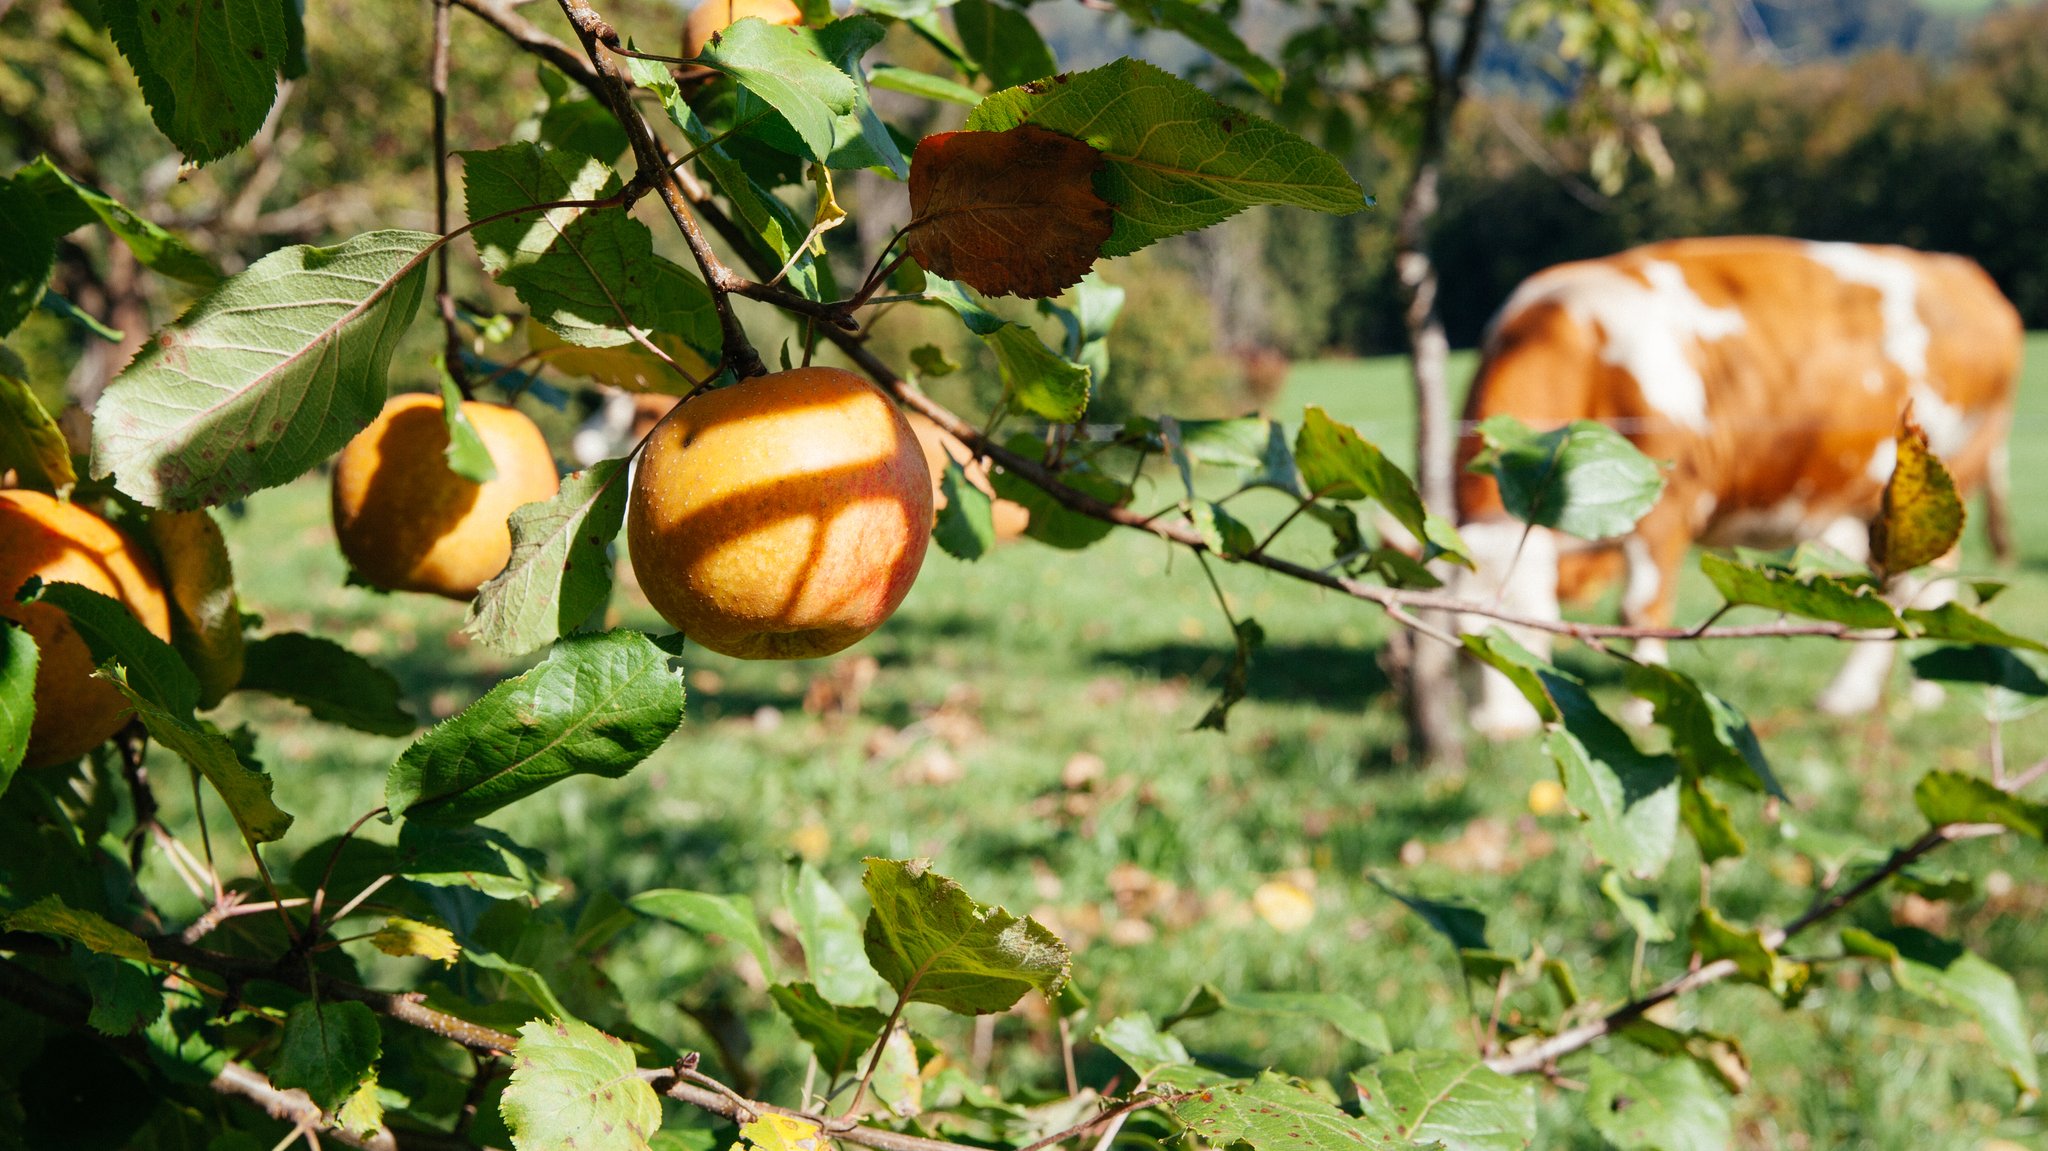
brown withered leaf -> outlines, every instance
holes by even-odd
[[[1094,191],[1093,176],[1104,160],[1100,152],[1079,140],[1028,124],[1000,132],[962,131],[926,136],[915,149],[909,183],[912,219],[905,236],[911,258],[934,274],[966,283],[984,294],[1047,298],[1078,282],[1093,264],[1113,227],[1112,207]]]
[[[1967,516],[1953,480],[1942,461],[1930,451],[1927,436],[1914,419],[1910,407],[1902,416],[1897,441],[1897,464],[1884,491],[1881,512],[1870,524],[1871,563],[1881,577],[1896,575],[1932,561],[1947,553],[1959,540]]]

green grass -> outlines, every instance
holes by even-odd
[[[936,552],[899,616],[853,653],[879,660],[880,674],[854,718],[805,715],[804,689],[828,664],[751,664],[693,655],[689,722],[675,739],[623,781],[577,780],[510,808],[492,821],[546,855],[571,886],[567,908],[660,885],[749,894],[773,908],[786,854],[801,848],[852,896],[864,855],[928,856],[980,897],[1039,915],[1077,946],[1076,974],[1101,1020],[1124,1011],[1170,1012],[1191,987],[1349,991],[1386,1015],[1400,1044],[1470,1048],[1474,1032],[1449,948],[1368,881],[1369,874],[1426,894],[1465,894],[1487,912],[1497,948],[1564,957],[1587,995],[1613,1004],[1629,994],[1633,941],[1597,890],[1599,873],[1566,817],[1529,815],[1525,794],[1552,771],[1533,743],[1479,748],[1465,777],[1430,776],[1395,764],[1400,727],[1375,659],[1386,625],[1371,607],[1248,570],[1220,571],[1236,612],[1257,617],[1269,636],[1228,734],[1192,733],[1227,652],[1227,630],[1193,557],[1127,531],[1082,554],[1018,544],[970,565]],[[1743,1147],[1975,1149],[1987,1138],[2048,1139],[2040,1117],[2007,1117],[2012,1094],[1971,1027],[1901,995],[1878,970],[1828,968],[1805,1010],[1782,1012],[1761,989],[1719,986],[1681,1002],[1672,1021],[1734,1033],[1750,1052],[1756,1084],[1736,1102]],[[1749,799],[1732,799],[1753,854],[1713,872],[1714,901],[1731,915],[1783,922],[1807,902],[1814,869],[1793,846],[1842,832],[1889,844],[1916,830],[1909,789],[1926,769],[1981,765],[1988,731],[1961,690],[1939,710],[1840,723],[1814,715],[1808,703],[1840,655],[1828,643],[1776,641],[1680,649],[1674,661],[1748,711],[1793,799],[1774,828]],[[255,496],[228,530],[246,602],[273,629],[320,629],[395,671],[422,716],[446,716],[519,664],[460,642],[460,605],[344,587],[317,481]],[[687,1048],[707,1041],[676,1005],[730,996],[757,1023],[755,1062],[785,1085],[802,1067],[737,959],[673,928],[645,923],[614,942],[607,967],[641,1026]],[[231,702],[227,718],[255,723],[280,804],[303,821],[280,855],[301,851],[379,803],[384,770],[404,744],[305,723],[289,706]],[[1957,860],[2008,876],[2006,888],[1954,906],[1947,929],[2013,972],[2036,1019],[2048,1018],[2048,944],[2034,927],[2046,898],[2040,849],[2004,843],[1957,849]],[[2021,633],[2048,634],[2048,383],[2048,337],[2035,337],[2015,440],[2015,506],[2023,555],[1994,614]],[[1304,364],[1276,412],[1292,423],[1313,402],[1395,449],[1407,439],[1405,379],[1398,361]],[[1226,1018],[1187,1025],[1192,1045],[1338,1079],[1367,1056],[1316,1025]],[[1013,1082],[1047,1075],[1057,1062],[1048,1020],[1027,1012],[1001,1018],[995,1073]],[[1253,892],[1277,876],[1314,889],[1315,917],[1306,929],[1283,935],[1252,910]],[[1598,1146],[1571,1090],[1543,1088],[1544,1146]],[[1656,891],[1681,927],[1700,894],[1696,856],[1686,844]],[[2021,764],[2048,753],[2048,724],[2035,717],[2006,731],[2007,754]],[[1104,774],[1088,789],[1063,788],[1062,769],[1082,755],[1100,757]],[[1715,600],[1695,571],[1685,585],[1680,618],[1700,619]],[[1651,980],[1683,968],[1682,943],[1648,948]],[[1081,1074],[1098,1084],[1117,1072],[1115,1060],[1083,1048]],[[959,1024],[916,1008],[912,1024],[959,1041]],[[1171,501],[1175,482],[1156,475],[1139,499],[1149,509]],[[659,628],[637,599],[619,597],[621,623]],[[1515,997],[1510,1013],[1554,1010],[1547,990]],[[381,980],[422,977],[364,952]],[[1567,650],[1567,663],[1611,682],[1601,663]],[[1869,925],[1888,919],[1880,899],[1848,918]],[[1831,953],[1832,938],[1816,932],[1794,950]],[[1981,541],[1972,533],[1967,566],[1987,572]],[[1299,555],[1326,547],[1303,525]]]

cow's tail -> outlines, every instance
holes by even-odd
[[[2010,450],[2007,443],[2001,441],[1991,452],[1987,465],[1984,489],[1984,521],[1989,544],[1998,563],[2007,564],[2013,562],[2015,547],[2012,535],[2010,509]]]

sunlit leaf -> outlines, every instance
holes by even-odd
[[[824,998],[835,1004],[858,1006],[874,1004],[882,982],[866,960],[861,923],[838,892],[810,863],[800,860],[790,865],[784,876],[783,901],[795,922],[810,982]]]
[[[1596,1130],[1620,1151],[1726,1151],[1734,1136],[1726,1098],[1718,1088],[1708,1082],[1694,1060],[1667,1059],[1647,1074],[1634,1075],[1596,1054],[1583,1107]]]
[[[1665,486],[1659,467],[1622,436],[1599,422],[1582,420],[1541,433],[1508,416],[1495,416],[1485,421],[1478,430],[1484,447],[1471,466],[1494,476],[1508,513],[1527,523],[1552,528],[1590,541],[1626,535],[1654,507]]]
[[[36,643],[28,631],[9,620],[0,621],[0,793],[4,793],[13,776],[23,762],[35,712],[34,686],[40,658]]]
[[[82,945],[94,953],[143,962],[152,960],[148,944],[132,932],[112,923],[96,912],[71,908],[59,896],[52,894],[44,897],[27,907],[0,915],[0,927],[7,931],[40,934],[71,941]]]
[[[481,587],[470,607],[465,631],[483,642],[509,652],[528,652],[571,632],[603,607],[612,592],[613,564],[610,548],[624,519],[627,492],[627,460],[604,460],[564,477],[554,498],[521,506],[512,512],[509,521],[513,551],[505,568]]]
[[[1900,617],[1869,582],[1854,582],[1829,575],[1813,575],[1802,578],[1778,569],[1754,566],[1709,553],[1701,556],[1701,569],[1720,593],[1731,605],[1751,605],[1824,621],[1838,622],[1854,628],[1894,630],[1901,625]]]
[[[727,74],[781,115],[804,144],[806,158],[823,163],[830,155],[834,144],[834,125],[839,116],[852,111],[857,93],[851,78],[818,52],[814,39],[792,34],[790,29],[752,17],[736,21],[717,34],[699,56],[701,62]]]
[[[1287,1077],[1268,1072],[1253,1082],[1204,1087],[1172,1107],[1173,1114],[1203,1145],[1222,1148],[1241,1141],[1257,1151],[1347,1151],[1381,1142],[1376,1136],[1393,1136],[1393,1132],[1372,1122],[1369,1116],[1361,1122]]]
[[[2048,805],[2001,790],[1982,777],[1955,771],[1936,771],[1923,776],[1914,789],[1915,802],[1922,814],[1937,826],[1954,823],[1998,823],[2035,839],[2048,838]]]
[[[1957,943],[1908,926],[1873,932],[1851,927],[1842,931],[1842,943],[1848,952],[1885,960],[1902,990],[1976,1018],[1991,1049],[2020,1090],[2024,1107],[2040,1093],[2040,1080],[2028,1016],[2011,976]]]
[[[1160,1030],[1148,1015],[1123,1015],[1096,1028],[1091,1037],[1094,1042],[1104,1047],[1121,1059],[1144,1079],[1148,1079],[1164,1068],[1191,1064],[1193,1058],[1179,1039]]]
[[[865,950],[876,971],[907,1001],[932,1003],[963,1015],[1007,1011],[1028,991],[1036,990],[1050,998],[1058,993],[1070,974],[1071,956],[1063,943],[1035,920],[977,903],[955,882],[933,872],[924,860],[897,861],[869,858],[864,883],[873,904],[864,932]]]
[[[369,940],[377,950],[395,957],[417,957],[430,959],[451,966],[461,957],[462,948],[448,928],[399,916],[388,918]]]
[[[1871,565],[1883,577],[1905,572],[1937,559],[1954,547],[1963,529],[1967,514],[1953,480],[1941,460],[1930,451],[1927,435],[1913,419],[1910,408],[1902,415],[1896,441],[1896,464],[1883,492],[1880,514],[1870,524]]]
[[[1705,963],[1725,959],[1736,964],[1735,980],[1765,987],[1782,998],[1795,998],[1804,988],[1811,974],[1808,965],[1783,958],[1764,940],[1761,928],[1741,928],[1729,923],[1713,907],[1702,907],[1695,916],[1688,933],[1690,945]]]
[[[271,798],[274,781],[270,776],[245,764],[231,743],[205,722],[180,717],[134,690],[119,664],[109,664],[100,672],[128,699],[153,740],[183,759],[213,785],[244,835],[252,843],[270,842],[283,837],[294,818],[277,807]]]
[[[500,1100],[500,1111],[519,1151],[642,1151],[661,1124],[661,1102],[650,1085],[638,1075],[633,1050],[617,1039],[574,1019],[530,1022],[520,1029],[511,1081]]]
[[[1482,1061],[1455,1051],[1400,1051],[1352,1075],[1363,1119],[1416,1144],[1438,1143],[1450,1151],[1521,1151],[1533,1145],[1536,1133],[1535,1085],[1494,1072]]]

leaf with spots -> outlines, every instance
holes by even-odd
[[[625,459],[603,460],[564,478],[555,497],[519,507],[509,517],[512,551],[506,567],[482,586],[470,606],[465,632],[482,642],[508,652],[529,652],[572,632],[604,607],[612,592],[613,560],[609,549],[624,519],[627,492]]]
[[[1802,577],[1783,569],[1751,565],[1710,553],[1701,556],[1701,569],[1729,604],[1761,607],[1817,620],[1841,623],[1856,628],[1895,630],[1902,626],[1898,613],[1880,597],[1869,581],[1817,574]]]
[[[1645,1074],[1632,1074],[1596,1054],[1584,1106],[1594,1128],[1619,1151],[1726,1151],[1733,1141],[1732,1121],[1724,1093],[1706,1078],[1694,1060],[1669,1058]]]
[[[754,1121],[741,1125],[739,1132],[746,1145],[760,1151],[827,1151],[831,1144],[824,1136],[818,1125],[802,1119],[773,1113],[766,1113]]]
[[[651,1086],[638,1075],[633,1050],[621,1041],[575,1019],[532,1020],[520,1029],[512,1076],[500,1102],[500,1112],[519,1151],[644,1151],[661,1123],[661,1103]]]
[[[425,286],[425,254],[436,237],[421,232],[385,231],[362,234],[333,247],[292,246],[273,253],[218,286],[150,340],[103,394],[92,421],[94,478],[115,477],[116,488],[147,506],[184,509],[222,503],[295,479],[342,447],[381,410],[387,394],[386,372],[397,344],[416,314]]]
[[[283,5],[272,0],[111,0],[101,9],[116,44],[134,70],[156,125],[189,159],[204,163],[235,151],[260,129],[277,94],[277,70],[287,63],[290,47]]]
[[[1412,1143],[1438,1143],[1450,1151],[1522,1151],[1532,1145],[1536,1136],[1535,1085],[1493,1072],[1483,1061],[1454,1051],[1402,1051],[1352,1075],[1363,1119],[1391,1130]]]
[[[1049,298],[1078,282],[1092,266],[1113,228],[1113,210],[1093,189],[1094,175],[1104,161],[1101,153],[1077,139],[1028,124],[998,132],[962,131],[927,135],[915,149],[909,181],[910,220],[905,235],[909,256],[933,274],[967,283],[985,294]]]
[[[1029,991],[1037,990],[1049,1000],[1058,994],[1070,975],[1071,957],[1066,945],[1035,920],[975,902],[956,882],[932,871],[927,861],[868,858],[864,884],[873,905],[864,930],[865,950],[874,969],[907,1001],[931,1003],[960,1014],[986,1014],[1009,1010]]]
[[[1371,1119],[1356,1119],[1291,1078],[1268,1072],[1255,1081],[1203,1087],[1172,1107],[1173,1115],[1205,1146],[1222,1148],[1241,1141],[1257,1151],[1354,1151],[1361,1148],[1404,1148],[1410,1145],[1391,1128]]]
[[[1967,513],[1946,466],[1930,450],[1927,435],[1913,419],[1909,408],[1902,419],[1897,437],[1897,462],[1883,492],[1880,514],[1870,524],[1871,565],[1882,580],[1934,561],[1955,546],[1963,529]]]
[[[386,786],[388,808],[409,821],[446,825],[467,823],[570,776],[587,773],[615,779],[627,773],[673,733],[682,720],[685,690],[666,653],[640,632],[622,630],[570,637],[555,644],[544,661],[526,673],[498,684],[472,705],[419,737],[390,769]]]

